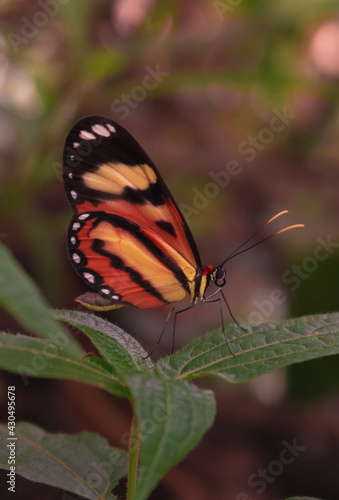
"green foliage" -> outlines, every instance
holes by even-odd
[[[281,367],[315,358],[338,353],[339,337],[339,313],[309,316],[273,323],[266,323],[255,326],[249,326],[250,330],[245,333],[238,327],[232,325],[227,328],[227,335],[231,348],[236,355],[235,357],[230,356],[228,349],[224,342],[220,331],[211,332],[196,339],[171,357],[162,359],[158,364],[160,370],[179,379],[191,379],[212,374],[220,376],[230,382],[243,382]]]
[[[283,366],[313,358],[318,358],[339,352],[339,313],[320,315],[258,326],[245,333],[237,327],[229,327],[227,334],[236,356],[232,357],[228,351],[220,331],[210,332],[189,344],[172,356],[161,359],[155,367],[137,341],[118,327],[94,315],[75,311],[53,311],[51,315],[34,284],[18,265],[5,246],[0,246],[1,278],[0,303],[38,337],[0,333],[0,367],[25,376],[31,376],[73,379],[101,387],[114,394],[129,398],[134,412],[130,437],[128,499],[145,500],[168,469],[179,462],[200,440],[213,421],[215,414],[215,403],[212,391],[199,389],[187,380],[206,375],[216,374],[231,382],[241,382]],[[111,489],[126,472],[126,453],[110,448],[101,437],[83,432],[77,436],[48,435],[42,430],[28,424],[21,424],[16,427],[18,462],[17,472],[27,478],[76,492],[81,484],[81,495],[88,499],[99,498],[112,499]],[[55,319],[61,320],[80,329],[90,338],[102,357],[95,356],[85,357],[85,352],[68,336]],[[89,464],[96,462],[104,471],[110,456],[117,457],[117,463],[111,464],[109,472],[102,473],[106,480],[94,485]],[[0,455],[1,467],[8,468],[4,453]],[[8,430],[2,426],[1,439],[6,440]]]
[[[321,499],[313,497],[308,497],[302,496],[304,497],[290,497],[285,500],[321,500]]]
[[[81,495],[85,498],[93,500],[100,498],[111,500],[117,498],[109,493],[117,484],[121,476],[126,474],[128,463],[128,454],[124,451],[110,447],[105,439],[93,433],[82,432],[75,436],[63,434],[50,434],[38,427],[27,423],[21,423],[16,426],[15,432],[16,436],[15,446],[17,451],[16,458],[16,472],[22,476],[32,481],[39,482],[63,489]],[[8,428],[4,425],[0,425],[0,467],[9,470],[7,447],[8,441]]]
[[[290,400],[297,404],[301,404],[313,402],[328,395],[336,393],[338,389],[339,371],[338,357],[334,357],[330,359],[319,359],[307,362],[300,365],[293,365],[288,369],[287,376],[289,390],[288,392]],[[339,275],[339,256],[336,252],[330,258],[321,263],[321,272],[315,272],[302,282],[297,294],[292,294],[291,314],[298,316],[325,311],[336,311],[338,308],[339,284],[339,280],[332,278]],[[300,255],[295,261],[302,262],[302,258]],[[321,290],[326,290],[326,293],[322,293]]]
[[[212,425],[215,414],[215,404],[212,391],[200,390],[193,385],[173,379],[164,379],[143,374],[127,374],[126,378],[131,392],[137,418],[140,440],[140,466],[137,480],[135,496],[131,497],[137,500],[146,499],[159,480],[169,468],[181,461],[192,448],[198,444],[206,430]]]
[[[131,371],[138,371],[147,369],[151,374],[154,370],[154,366],[150,359],[146,359],[147,353],[135,339],[116,326],[95,315],[76,311],[53,311],[52,313],[55,319],[60,319],[82,330],[92,341],[98,350],[117,374],[120,373],[120,378],[123,379],[123,374],[126,370]]]
[[[81,351],[77,344],[71,339],[67,335],[51,317],[47,310],[47,304],[35,284],[22,271],[11,257],[9,250],[4,245],[0,245],[0,305],[9,313],[15,317],[22,326],[32,333],[42,338],[48,339],[53,342],[57,338],[62,343],[69,354],[79,355]]]

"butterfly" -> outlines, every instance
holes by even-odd
[[[178,314],[195,306],[199,300],[206,302],[219,302],[224,337],[227,344],[221,306],[221,297],[228,304],[222,290],[226,282],[226,271],[223,267],[227,261],[242,252],[241,248],[251,239],[253,235],[218,266],[203,266],[192,234],[178,206],[154,164],[132,135],[119,124],[107,118],[96,116],[81,118],[67,134],[63,155],[63,180],[68,199],[74,212],[68,231],[68,254],[75,271],[94,291],[86,293],[75,299],[89,309],[98,310],[116,309],[128,305],[143,309],[155,308],[179,301],[186,296],[190,297],[190,304],[171,308],[166,324],[172,313]],[[207,291],[212,282],[217,286],[216,290],[207,296]],[[277,233],[302,225],[294,225],[279,231]],[[271,219],[267,223],[286,212],[281,212]]]

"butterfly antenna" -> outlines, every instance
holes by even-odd
[[[231,253],[218,267],[223,267],[224,264],[233,258],[244,252],[249,250],[262,243],[277,235],[292,229],[304,227],[304,224],[296,224],[283,228],[251,245],[245,248],[242,248],[250,241],[269,224],[280,216],[289,213],[285,210],[280,212],[271,218],[257,230],[244,242]]]

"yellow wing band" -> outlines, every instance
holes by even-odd
[[[87,188],[117,195],[121,195],[126,187],[136,190],[145,190],[152,184],[156,184],[156,175],[153,169],[147,164],[132,166],[120,163],[108,163],[100,166],[98,168],[95,172],[86,172],[83,177],[83,180]]]

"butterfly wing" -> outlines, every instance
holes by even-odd
[[[193,237],[177,205],[153,163],[137,142],[123,127],[106,118],[91,116],[82,119],[73,126],[66,139],[63,158],[63,179],[68,198],[75,213],[70,224],[68,235],[68,251],[73,266],[79,275],[97,292],[104,298],[109,308],[128,304],[141,308],[153,308],[179,300],[187,294],[194,296],[195,278],[201,267],[200,257]],[[92,305],[87,301],[87,307]]]

